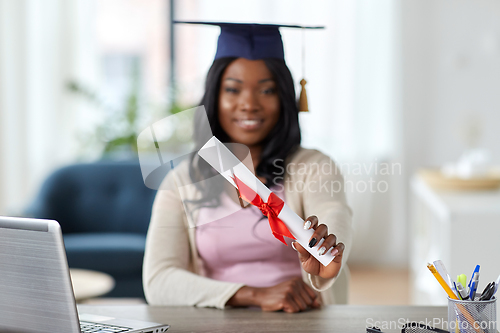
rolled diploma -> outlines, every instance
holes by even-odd
[[[236,177],[253,190],[266,202],[271,192],[246,166],[237,159],[235,155],[214,136],[201,148],[197,154],[215,169],[236,188],[238,188],[231,177]],[[300,245],[301,245],[323,265],[326,266],[336,257],[331,255],[331,251],[326,252],[324,255],[319,256],[318,251],[324,241],[323,237],[313,248],[309,248],[309,241],[315,231],[312,229],[306,230],[303,228],[304,220],[285,204],[278,216],[285,224]]]

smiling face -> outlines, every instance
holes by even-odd
[[[249,60],[239,57],[226,68],[222,76],[219,97],[219,108],[218,113],[220,125],[230,138],[232,142],[244,144],[252,149],[260,146],[262,142],[276,125],[280,115],[280,102],[277,90],[277,85],[271,73],[263,60]]]

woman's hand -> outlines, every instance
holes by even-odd
[[[345,247],[343,243],[338,243],[335,234],[328,234],[328,227],[324,224],[319,224],[318,218],[315,216],[309,216],[304,223],[304,229],[314,229],[314,233],[310,240],[309,246],[320,253],[328,253],[329,250],[335,257],[329,265],[325,267],[304,248],[297,242],[292,243],[292,246],[299,252],[299,256],[303,269],[310,274],[319,276],[326,279],[332,278],[337,276],[340,270],[342,261],[342,257]],[[318,243],[322,238],[326,238],[324,241],[318,249]]]
[[[290,313],[303,311],[309,308],[317,308],[321,306],[316,292],[304,282],[301,278],[297,277],[274,286],[265,288],[257,288],[245,286],[239,289],[235,294],[227,303],[227,305],[236,306],[259,306],[264,311],[277,311],[282,310]]]

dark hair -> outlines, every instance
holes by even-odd
[[[298,115],[298,111],[293,80],[290,72],[284,60],[272,58],[263,59],[276,81],[281,110],[278,122],[262,143],[263,147],[260,162],[255,171],[257,175],[265,178],[268,185],[283,179],[284,162],[288,156],[294,152],[300,144],[301,138]],[[215,59],[208,72],[205,87],[205,92],[200,104],[205,107],[212,134],[222,142],[230,142],[229,138],[219,123],[218,101],[222,74],[231,62],[237,59],[233,57]],[[201,199],[192,202],[207,207],[213,207],[219,204],[219,197],[223,190],[220,181],[209,182],[217,173],[204,160],[193,155],[190,162],[189,173],[192,181],[202,193]],[[201,122],[195,120],[195,143],[198,151],[205,143],[210,136],[202,132]],[[200,180],[207,180],[204,185],[199,184]]]

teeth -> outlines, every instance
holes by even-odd
[[[257,120],[241,120],[242,124],[248,126],[256,125],[260,122]]]

